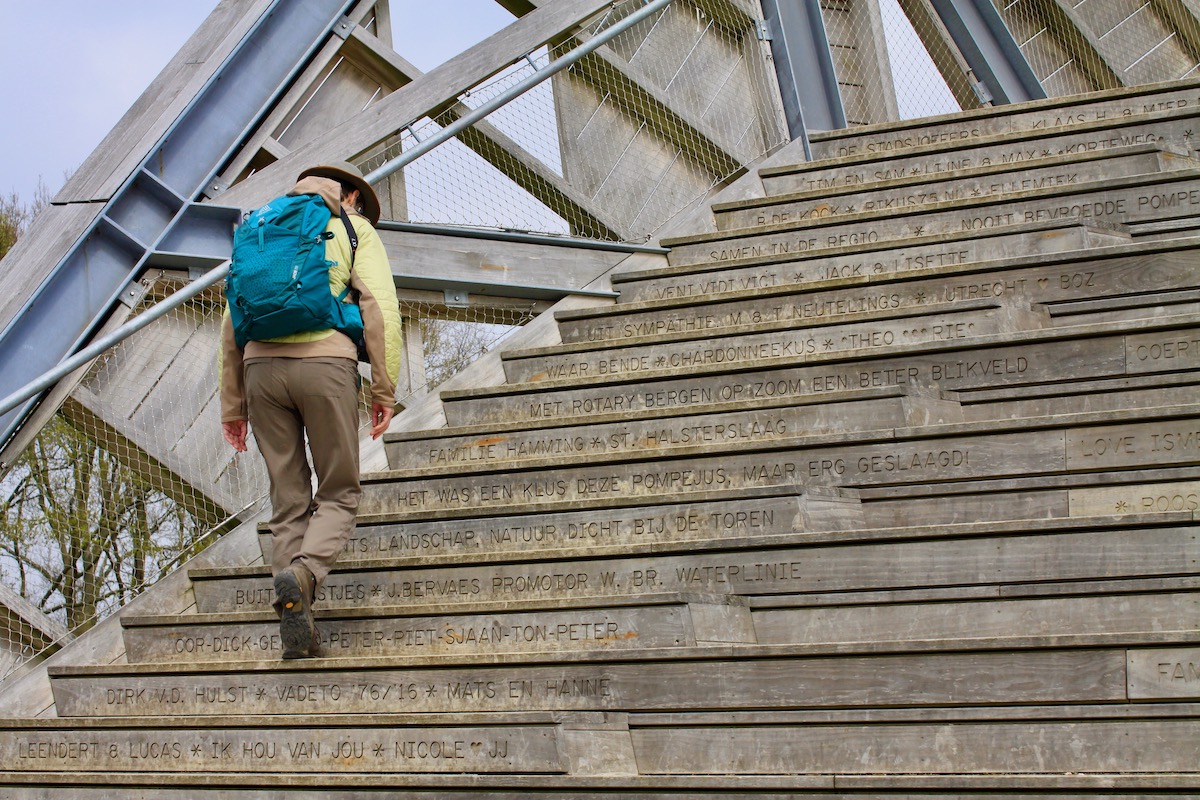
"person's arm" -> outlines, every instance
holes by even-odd
[[[396,400],[396,384],[400,377],[400,367],[402,340],[400,314],[400,303],[396,299],[396,285],[391,276],[391,266],[379,236],[364,217],[351,216],[355,228],[359,235],[359,247],[350,281],[358,294],[367,355],[371,360],[371,401],[394,409]]]
[[[384,247],[376,232],[363,217],[350,215],[359,238],[359,244],[351,276],[351,285],[358,292],[360,309],[363,318],[365,347],[371,364],[371,409],[372,438],[378,438],[386,431],[394,412],[396,386],[399,376],[402,348],[402,331],[399,307],[391,270]]]
[[[227,307],[222,317],[221,330],[221,342],[218,354],[218,365],[222,426],[225,439],[239,452],[247,451],[248,413],[245,392],[243,366],[243,351],[236,343],[229,311]]]

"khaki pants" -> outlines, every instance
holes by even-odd
[[[358,430],[358,375],[355,361],[344,358],[256,358],[245,361],[245,381],[251,429],[266,465],[270,482],[272,549],[272,571],[275,575],[296,561],[309,569],[319,588],[337,559],[353,527],[361,493]],[[306,433],[313,462],[311,471],[305,452]],[[312,471],[318,477],[315,496],[312,489]]]

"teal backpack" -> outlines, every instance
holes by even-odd
[[[363,324],[360,310],[356,304],[344,302],[350,287],[335,297],[330,291],[328,270],[331,264],[325,257],[325,242],[334,235],[326,230],[332,215],[320,195],[305,194],[279,197],[250,213],[234,233],[232,260],[225,287],[236,343],[243,348],[248,341],[273,339],[301,332],[330,329],[339,330],[357,343],[363,338]],[[346,214],[341,214],[351,239],[352,251],[356,248],[357,238]]]

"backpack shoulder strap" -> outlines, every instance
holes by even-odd
[[[351,263],[350,268],[353,269],[355,257],[358,245],[358,238],[355,230],[347,212],[343,208],[339,208],[339,214],[346,229],[351,248]]]

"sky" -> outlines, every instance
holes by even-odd
[[[0,52],[0,73],[6,76],[2,93],[8,112],[8,124],[0,127],[0,196],[15,192],[23,202],[31,201],[41,180],[52,195],[64,184],[67,175],[76,170],[218,3],[214,0],[40,0],[33,9],[28,2],[0,0],[0,9],[8,20],[36,21],[36,30],[22,22],[9,29]],[[396,51],[425,72],[510,23],[514,18],[492,0],[391,0]]]

